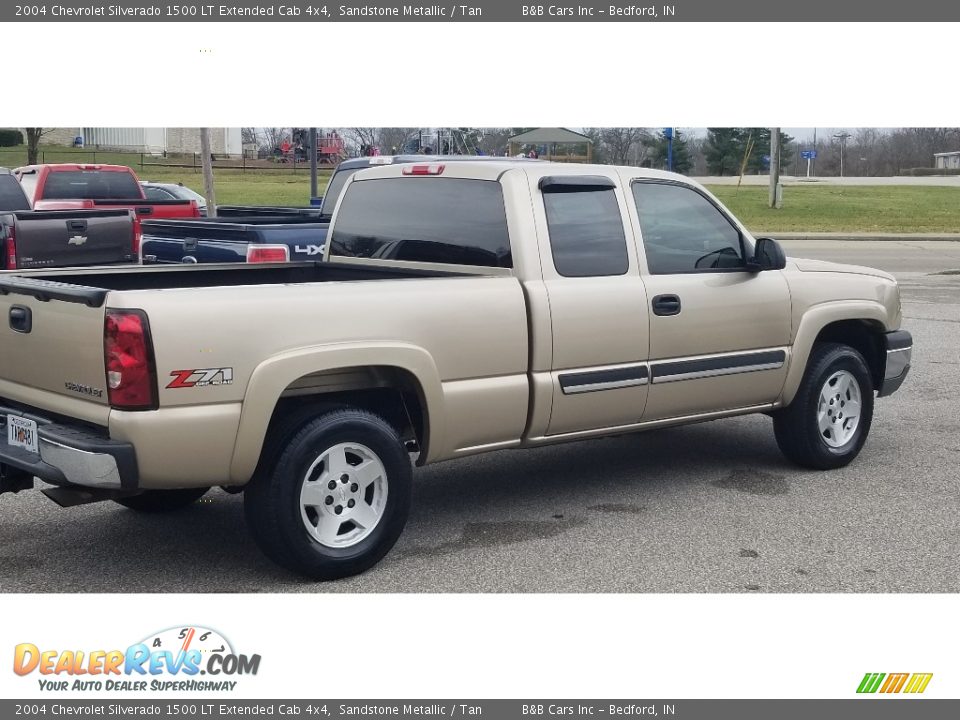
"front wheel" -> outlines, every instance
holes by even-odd
[[[868,435],[872,420],[874,395],[870,372],[861,354],[850,346],[834,343],[821,343],[813,347],[802,382],[791,405],[774,414],[774,426],[777,443],[786,457],[799,465],[815,469],[832,469],[847,465],[858,455]]]
[[[310,420],[294,432],[274,434],[264,449],[265,456],[278,458],[273,468],[266,468],[245,490],[245,513],[253,535],[265,554],[280,565],[314,580],[333,580],[357,574],[373,566],[391,549],[403,531],[409,510],[412,478],[410,458],[396,430],[380,417],[362,410],[337,409]]]

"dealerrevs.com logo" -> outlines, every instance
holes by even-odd
[[[217,631],[199,626],[182,626],[154,633],[124,649],[62,650],[41,648],[31,643],[21,643],[15,646],[13,671],[21,677],[36,676],[41,691],[90,691],[131,692],[160,691],[234,691],[239,677],[257,675],[261,660],[260,654],[242,654],[235,652],[231,643]]]

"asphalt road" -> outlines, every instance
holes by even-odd
[[[783,185],[876,186],[923,186],[960,187],[960,176],[903,176],[881,177],[858,176],[836,177],[814,177],[781,175],[780,180]],[[738,176],[702,176],[693,178],[704,185],[734,185],[769,186],[769,174],[763,175],[745,175],[742,179]]]
[[[846,469],[825,473],[796,469],[779,454],[768,417],[748,417],[535,450],[500,452],[418,470],[412,514],[405,534],[385,561],[363,576],[334,583],[308,584],[278,569],[260,555],[244,527],[241,498],[215,491],[190,509],[168,516],[142,516],[108,502],[62,510],[36,492],[0,497],[0,591],[11,592],[741,592],[960,592],[960,275],[929,274],[960,267],[960,244],[849,243],[826,241],[789,243],[789,254],[875,265],[897,273],[903,283],[905,327],[915,335],[914,367],[906,384],[896,396],[878,401],[872,433],[860,457]]]

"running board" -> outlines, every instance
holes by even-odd
[[[109,500],[113,500],[123,497],[128,497],[138,493],[131,493],[118,490],[80,487],[76,486],[55,486],[41,489],[41,492],[61,507],[65,508]]]

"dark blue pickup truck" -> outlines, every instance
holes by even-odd
[[[329,222],[312,215],[291,215],[220,217],[194,221],[146,221],[141,223],[142,233],[141,248],[144,263],[213,263],[236,262],[279,262],[293,260],[319,260],[323,254]]]
[[[142,222],[142,255],[144,263],[184,263],[265,262],[316,260],[322,259],[331,217],[347,180],[356,172],[376,165],[443,162],[447,160],[504,160],[487,156],[452,156],[398,155],[365,157],[346,160],[339,164],[331,177],[320,207],[281,207],[229,206],[218,208],[218,217],[192,220],[162,220]]]

